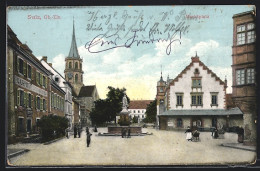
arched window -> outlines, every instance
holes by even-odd
[[[75,83],[79,82],[78,81],[78,74],[76,74],[75,77]]]
[[[76,62],[75,65],[75,69],[78,69],[78,62]]]
[[[72,67],[72,65],[70,61],[69,63],[69,69],[73,68]]]

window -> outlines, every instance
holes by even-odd
[[[245,33],[241,33],[237,34],[237,45],[240,45],[245,44]]]
[[[144,115],[142,115],[142,118],[144,118]]]
[[[31,108],[32,107],[31,103],[32,99],[32,96],[29,92],[28,94],[28,107]]]
[[[72,65],[70,61],[69,63],[69,69],[73,68],[72,67]]]
[[[135,109],[134,112],[135,114]]]
[[[27,73],[28,71],[27,75],[30,80],[31,78],[31,74],[32,76],[31,71],[32,73],[31,66],[29,65],[27,65]]]
[[[79,82],[78,81],[78,74],[76,74],[75,77],[75,83]]]
[[[177,127],[182,127],[183,125],[182,119],[181,118],[177,118]]]
[[[54,107],[54,94],[55,93],[51,92],[51,107]]]
[[[140,113],[139,109],[138,112],[139,113]]]
[[[19,132],[23,132],[24,130],[24,126],[23,122],[24,118],[19,117],[18,124],[18,130]]]
[[[83,75],[81,75],[81,82],[83,82]]]
[[[24,91],[20,90],[20,106],[24,106]]]
[[[255,42],[255,31],[251,31],[247,32],[247,43],[250,43]]]
[[[192,82],[192,88],[200,88],[201,86],[201,79],[193,79]]]
[[[255,82],[255,80],[254,76],[255,78],[254,73],[254,68],[249,68],[251,69],[247,69],[247,83],[250,84],[251,84]]]
[[[164,88],[160,87],[160,92],[163,92],[163,89]]]
[[[82,64],[80,62],[80,69],[82,69]]]
[[[46,110],[46,101],[47,100],[43,99],[43,110]]]
[[[36,72],[36,81],[38,85],[41,85],[41,74],[38,72]]]
[[[37,97],[37,109],[40,109],[40,97]]]
[[[179,106],[183,106],[183,93],[176,93],[176,98],[177,100],[176,105]]]
[[[55,78],[55,82],[59,83],[57,82],[59,82],[59,78],[56,74]]]
[[[252,29],[255,29],[255,27],[254,23],[250,23],[246,24],[237,26],[237,45],[242,45],[242,44],[255,42],[255,31]]]
[[[245,84],[245,78],[244,80],[245,75],[244,77],[245,71],[244,69],[239,69],[241,70],[236,70],[236,85],[241,85]]]
[[[75,69],[78,69],[78,63],[76,61],[75,65]]]
[[[216,92],[217,93],[213,92],[211,94],[211,106],[217,106],[218,104],[218,93]]]
[[[43,76],[42,84],[43,83],[42,85],[45,87],[46,87],[46,83],[45,76]]]
[[[191,106],[202,106],[203,104],[203,98],[202,100],[203,96],[202,93],[191,93]]]
[[[24,67],[23,69],[24,66],[23,65],[24,63],[22,59],[20,58],[18,58],[18,69],[19,73],[24,74]]]

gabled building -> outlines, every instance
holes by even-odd
[[[99,95],[97,90],[96,85],[92,85],[88,86],[85,86],[81,87],[79,94],[76,99],[76,100],[80,105],[81,122],[82,126],[85,126],[93,124],[91,122],[89,113],[91,112],[94,107],[94,101],[95,101],[99,99]]]
[[[146,111],[147,105],[148,105],[154,100],[131,100],[129,104],[128,111],[129,113],[130,111],[129,116],[132,120],[134,117],[138,118],[138,123],[140,123],[146,116]]]
[[[209,128],[214,127],[221,128],[229,126],[240,126],[244,123],[242,118],[243,114],[238,108],[232,109],[227,109],[226,99],[226,95],[227,81],[223,81],[211,70],[202,62],[201,62],[196,53],[196,56],[191,58],[191,62],[181,73],[166,86],[164,95],[164,99],[157,99],[160,100],[158,117],[159,121],[159,129],[165,130],[186,128],[189,126],[195,128]]]
[[[8,25],[7,28],[7,57],[6,55],[7,63],[7,76],[8,114],[8,143],[11,143],[32,133],[38,133],[37,125],[37,121],[43,116],[48,114],[50,110],[49,101],[50,98],[48,92],[49,92],[51,76],[52,73],[45,68],[37,58],[33,55],[32,51],[26,44],[22,44],[13,31]]]
[[[256,64],[256,11],[250,11],[242,13],[233,15],[233,35],[232,58],[232,73],[233,77],[232,92],[232,98],[236,106],[242,110],[244,114],[244,126],[243,124],[244,132],[244,144],[249,145],[253,144],[254,146],[256,143],[256,136],[257,106],[257,99],[256,70],[255,72]]]

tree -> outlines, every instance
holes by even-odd
[[[133,123],[138,123],[138,119],[135,115],[132,120]]]
[[[156,105],[157,101],[156,99],[153,101],[148,105],[147,104],[146,113],[146,119],[145,117],[144,122],[151,123],[155,122],[156,120],[156,111],[157,113]]]
[[[94,102],[95,103],[95,107],[94,108],[90,114],[91,119],[93,124],[101,124],[107,121],[116,121],[116,116],[122,109],[122,99],[125,93],[126,89],[124,88],[120,89],[118,88],[114,88],[110,86],[108,87],[109,91],[107,94],[107,98],[103,100],[104,99],[100,99]],[[129,104],[130,100],[127,96],[127,100]]]

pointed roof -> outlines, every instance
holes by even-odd
[[[75,35],[74,20],[73,21],[73,30],[72,39],[70,51],[68,57],[79,58],[80,58],[77,47]]]
[[[78,97],[92,97],[93,92],[95,89],[95,85],[92,85],[88,86],[82,86],[79,93]]]

